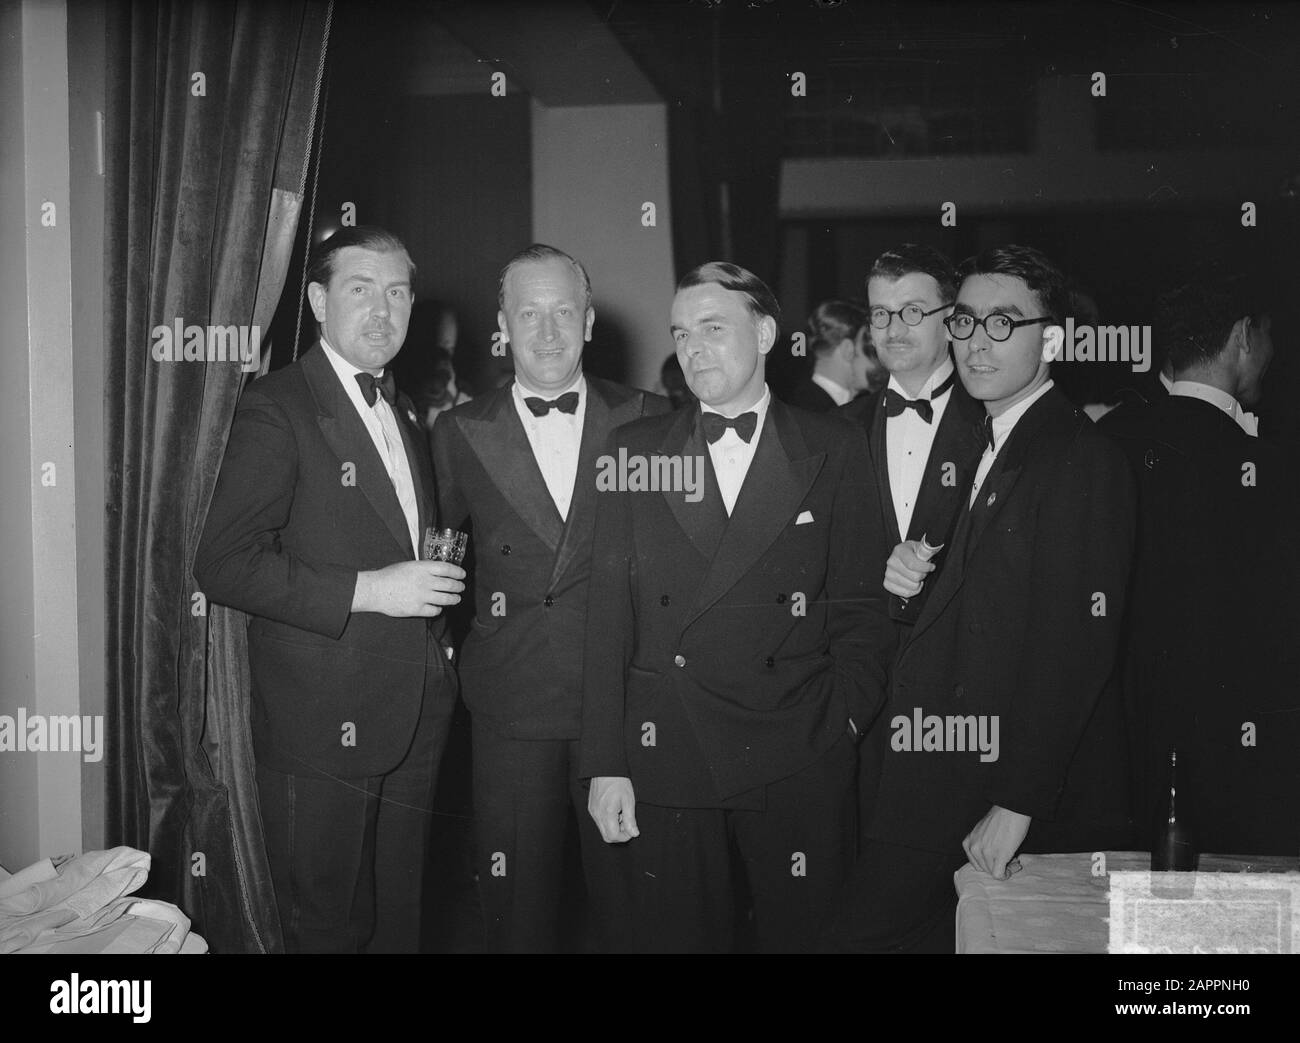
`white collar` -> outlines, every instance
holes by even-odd
[[[512,384],[512,394],[518,404],[524,407],[525,399],[529,397],[536,397],[541,398],[545,401],[553,401],[562,395],[576,390],[579,395],[579,408],[584,404],[586,386],[584,372],[580,369],[578,374],[568,387],[559,392],[553,394],[549,392],[544,394],[527,390],[515,379]]]
[[[946,357],[930,376],[922,387],[921,392],[916,396],[916,400],[927,400],[931,399],[934,389],[942,384],[954,372],[954,367],[951,357]],[[887,387],[905,398],[912,398],[891,373]]]
[[[1257,436],[1258,422],[1254,414],[1245,411],[1235,397],[1223,390],[1212,385],[1190,380],[1175,380],[1170,390],[1171,396],[1187,397],[1199,399],[1213,405],[1225,413],[1249,435],[1253,437]]]
[[[756,404],[747,410],[742,410],[741,413],[751,411],[756,413],[757,419],[756,431],[761,429],[771,398],[770,388],[764,383],[764,392]],[[716,413],[723,416],[727,416],[719,410],[705,403],[700,402],[702,412]]]
[[[1032,405],[1050,390],[1054,385],[1054,381],[1050,378],[1032,394],[1018,401],[992,420],[995,453],[1004,443],[1007,436]]]
[[[327,358],[342,380],[346,383],[350,380],[355,384],[355,375],[362,373],[369,373],[369,370],[364,370],[356,366],[332,348],[322,335],[319,340]],[[377,376],[382,377],[385,370],[381,369]]]
[[[847,404],[854,396],[849,389],[823,374],[814,372],[811,378],[812,382],[822,388],[832,399],[835,405],[839,406]]]

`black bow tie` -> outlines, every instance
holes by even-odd
[[[983,423],[983,432],[989,450],[993,451],[995,448],[993,421],[992,415],[985,415]]]
[[[369,406],[374,407],[378,396],[382,396],[386,402],[391,405],[395,403],[396,397],[395,381],[391,371],[385,370],[381,377],[376,377],[366,372],[360,372],[355,375],[364,398]]]
[[[567,414],[576,414],[579,397],[578,391],[570,391],[553,400],[547,400],[537,397],[527,397],[523,400],[528,409],[537,417],[542,417],[548,414],[552,408]]]
[[[727,418],[717,413],[709,412],[701,412],[701,418],[705,437],[710,444],[716,443],[723,435],[728,428],[734,429],[743,442],[749,443],[754,435],[757,423],[757,412],[749,411],[732,418]]]
[[[892,389],[887,389],[885,397],[886,414],[889,418],[899,416],[908,408],[914,409],[922,420],[929,425],[933,419],[933,402],[945,394],[952,386],[955,375],[955,369],[943,383],[934,389],[928,399],[908,399]]]

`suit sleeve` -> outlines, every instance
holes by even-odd
[[[288,522],[298,475],[298,447],[288,418],[279,404],[252,386],[241,397],[192,572],[210,600],[335,639],[341,635],[349,617],[358,571],[346,567],[303,559],[282,547],[279,532]]]
[[[591,573],[585,630],[583,700],[579,760],[579,778],[625,777],[629,774],[623,736],[627,667],[631,663],[635,628],[634,587],[635,579],[629,493],[622,491],[603,491],[598,494],[594,526]],[[616,440],[611,435],[605,452],[617,455]]]
[[[1018,675],[1000,731],[1000,751],[985,795],[992,803],[1038,819],[1053,819],[1072,757],[1117,660],[1136,523],[1135,498],[1129,469],[1119,450],[1103,438],[1080,439],[1055,475],[1041,503],[1034,536],[1026,618],[1028,622]]]
[[[842,478],[837,489],[831,527],[827,583],[830,651],[835,661],[836,685],[843,695],[858,734],[863,735],[886,702],[886,682],[895,649],[896,631],[888,616],[886,598],[875,573],[875,564],[885,556],[885,542],[874,475],[866,435],[859,427],[846,427]]]
[[[461,437],[457,421],[450,415],[450,411],[443,411],[435,420],[431,441],[439,527],[462,529],[470,513],[458,472],[457,461],[466,447]]]

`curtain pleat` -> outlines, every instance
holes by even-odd
[[[115,746],[109,771],[107,821],[110,843],[137,846],[152,854],[149,893],[181,905],[215,951],[276,951],[281,945],[253,788],[244,618],[206,604],[189,571],[246,369],[239,361],[158,361],[151,349],[162,341],[155,330],[197,327],[229,327],[244,331],[251,348],[254,326],[266,330],[285,279],[300,210],[313,98],[326,36],[329,6],[300,0],[156,2],[118,3],[109,12],[106,172],[106,320],[109,349],[106,384],[109,731]]]

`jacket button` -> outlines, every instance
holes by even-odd
[[[978,622],[971,622],[968,628],[971,633],[978,634],[982,632],[982,624]]]
[[[776,604],[783,604],[786,599],[786,593],[778,593],[776,597]]]
[[[511,551],[511,546],[508,544],[503,544],[500,549],[501,554],[505,556],[510,555]]]
[[[957,684],[954,688],[954,696],[957,698],[961,698],[964,696],[965,692],[964,686],[961,684]]]
[[[670,605],[670,595],[665,594],[660,597],[660,604],[665,607]]]
[[[554,602],[554,597],[548,593],[545,597],[543,602],[544,606],[548,608],[553,606]]]
[[[774,656],[767,656],[764,661],[764,665],[769,668],[774,667]]]
[[[686,660],[684,656],[678,653],[674,658],[674,662],[676,666],[681,667],[685,667],[686,663]]]

